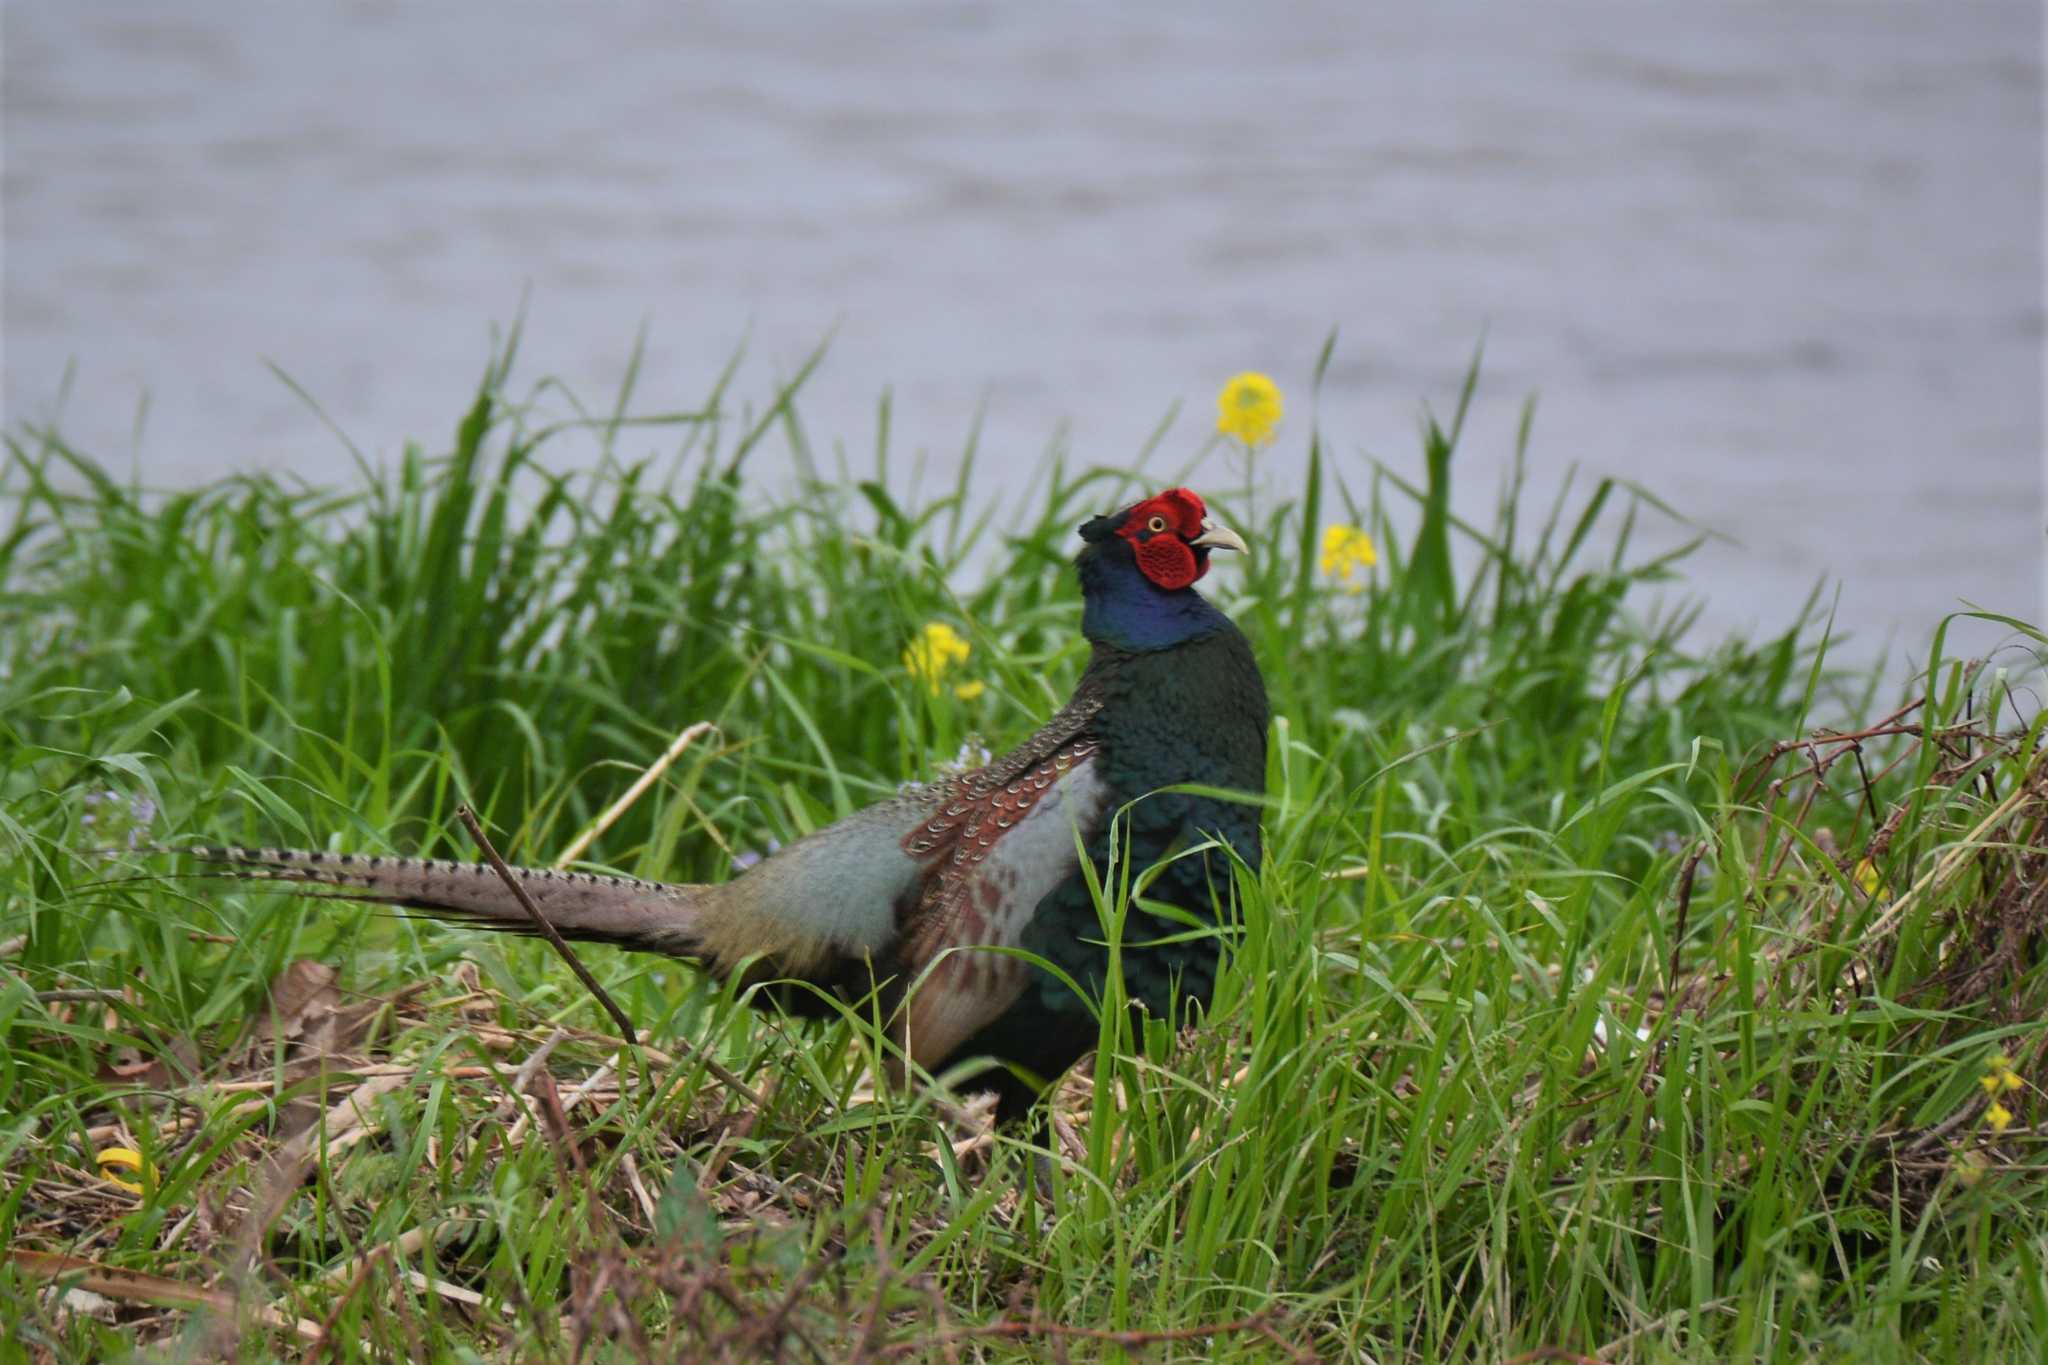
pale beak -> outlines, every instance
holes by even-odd
[[[1211,519],[1205,518],[1202,523],[1202,534],[1190,542],[1192,546],[1210,549],[1226,549],[1248,554],[1249,550],[1243,539],[1232,530],[1218,525]]]

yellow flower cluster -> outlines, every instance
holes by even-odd
[[[1323,533],[1319,562],[1323,572],[1341,579],[1352,592],[1363,590],[1365,577],[1363,570],[1377,563],[1376,549],[1370,535],[1360,528],[1343,524],[1331,524]]]
[[[1985,1121],[1995,1133],[2002,1133],[2013,1121],[2014,1115],[2002,1102],[2001,1096],[2022,1088],[2023,1080],[2012,1068],[2011,1058],[2000,1053],[1990,1058],[1987,1072],[1978,1079],[1991,1101],[1984,1115]]]
[[[1243,442],[1248,451],[1268,443],[1283,417],[1283,403],[1280,390],[1268,376],[1256,372],[1244,372],[1230,379],[1219,393],[1217,430],[1222,434]]]
[[[939,695],[945,674],[968,659],[971,653],[970,643],[949,625],[941,621],[926,624],[905,650],[902,660],[911,677],[924,685],[932,697]],[[987,688],[982,680],[968,680],[953,687],[955,697],[966,702],[978,698]]]

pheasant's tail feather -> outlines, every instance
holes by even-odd
[[[293,883],[295,894],[383,903],[510,933],[537,933],[528,913],[497,871],[488,864],[269,848],[203,846],[172,850],[225,869],[233,877]],[[701,952],[699,925],[702,888],[580,872],[516,867],[509,869],[542,914],[565,938],[613,944],[636,950],[691,957]],[[302,885],[333,890],[297,892]]]

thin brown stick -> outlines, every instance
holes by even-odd
[[[706,1048],[688,1039],[678,1037],[675,1041],[679,1048],[704,1066],[710,1075],[754,1107],[757,1111],[766,1109],[767,1100],[762,1092],[749,1085],[745,1079],[713,1057]],[[672,1065],[674,1060],[643,1041],[642,1051],[654,1065],[661,1066]]]
[[[1825,773],[1817,769],[1814,780],[1808,787],[1797,811],[1786,822],[1791,828],[1803,830],[1810,812],[1823,788]],[[1769,875],[1769,880],[1775,882],[1782,873],[1785,864],[1798,847],[1798,841],[1788,835],[1784,840]]]
[[[1852,744],[1862,740],[1892,736],[1930,737],[1926,727],[1906,724],[1905,718],[1925,703],[1923,699],[1908,703],[1875,723],[1858,730],[1846,732],[1819,731],[1813,734],[1775,742],[1759,759],[1748,766],[1750,776],[1759,776],[1771,767],[1786,753],[1798,748],[1827,744]]]
[[[562,1102],[559,1089],[551,1073],[543,1071],[535,1076],[532,1085],[539,1110],[566,1183],[572,1178],[577,1185],[586,1184],[588,1173],[581,1149]]]
[[[495,871],[540,932],[551,944],[618,1026],[622,1039],[628,1047],[637,1047],[637,1032],[630,1019],[605,990],[570,947],[554,926],[542,913],[491,843],[471,809],[464,804],[457,807],[456,813]]]
[[[1690,906],[1698,867],[1708,848],[1707,840],[1701,839],[1696,841],[1679,879],[1675,926],[1673,936],[1665,990],[1668,996],[1674,995],[1677,987],[1681,950],[1687,932]]]
[[[1863,747],[1859,744],[1854,747],[1853,751],[1859,775],[1862,781],[1862,793],[1866,810],[1874,831],[1882,822],[1876,803],[1872,778],[1864,758]]]
[[[541,931],[618,1025],[626,1042],[638,1050],[642,1045],[630,1020],[605,991],[538,908],[485,835],[470,808],[463,804],[457,808],[457,813],[494,869]],[[765,1101],[738,1074],[686,1040],[679,1040],[703,1063],[708,1073],[758,1108],[765,1108]]]
[[[319,1335],[313,1342],[305,1358],[307,1365],[318,1365],[330,1345],[336,1344],[336,1330],[341,1316],[350,1302],[367,1282],[376,1257],[387,1250],[391,1244],[385,1243],[356,1261],[343,1263],[342,1270],[352,1270],[345,1287],[318,1325]],[[366,1346],[364,1354],[369,1354]]]

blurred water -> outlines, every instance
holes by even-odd
[[[1309,373],[1326,332],[1343,329],[1320,415],[1355,486],[1367,451],[1413,468],[1418,399],[1445,407],[1482,332],[1489,360],[1460,495],[1483,511],[1525,394],[1542,394],[1532,454],[1542,483],[1571,464],[1638,479],[1727,537],[1698,561],[1710,629],[1779,624],[1822,575],[1841,581],[1840,616],[1871,654],[1893,633],[1912,646],[1960,599],[2043,615],[2041,18],[2036,5],[1492,6],[1371,14],[1337,2],[1285,7],[910,4],[614,7],[8,0],[5,17],[4,395],[8,422],[47,420],[74,365],[62,421],[74,441],[160,485],[261,465],[321,474],[347,467],[341,447],[262,363],[278,363],[374,458],[447,438],[482,366],[488,334],[532,290],[522,368],[608,403],[643,320],[649,326],[644,402],[688,406],[748,338],[741,390],[759,397],[835,324],[834,352],[804,406],[811,433],[867,455],[880,391],[893,386],[895,444],[947,468],[984,403],[985,479],[1020,478],[1064,419],[1078,458],[1127,461],[1173,402],[1187,404],[1162,464],[1199,450],[1219,381],[1247,366],[1271,371],[1306,415]],[[1277,486],[1302,459],[1304,420],[1271,457]],[[1239,482],[1220,451],[1196,475],[1205,487]]]

